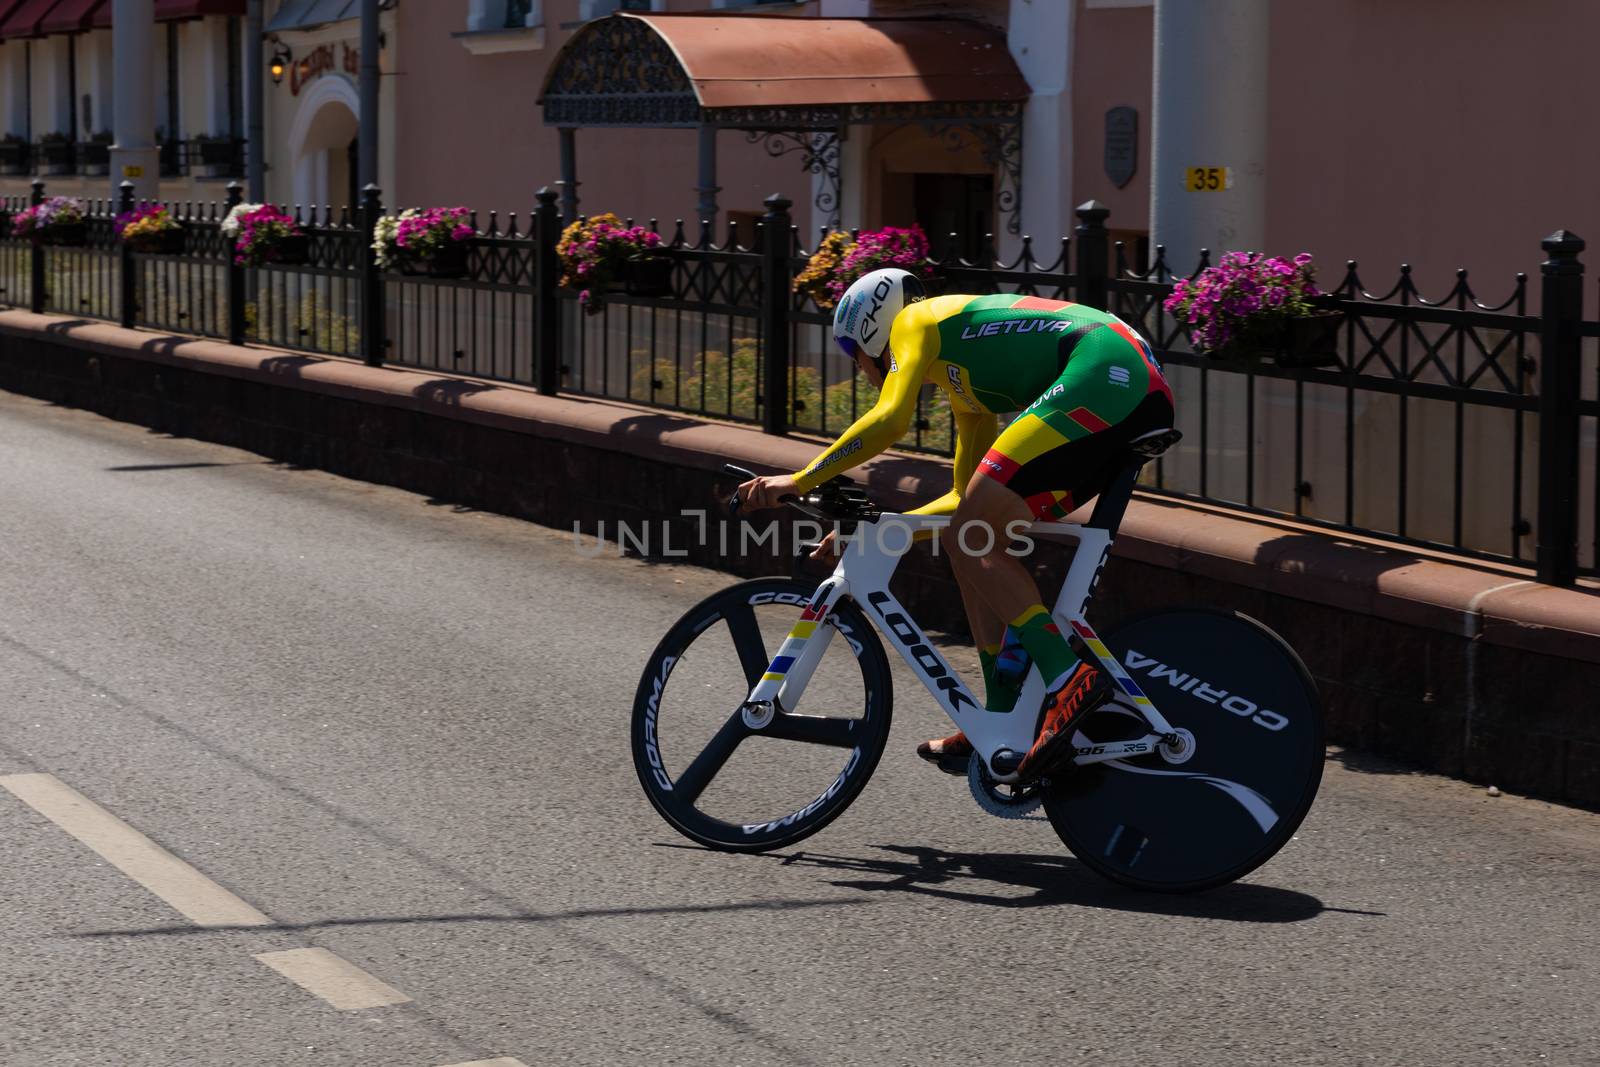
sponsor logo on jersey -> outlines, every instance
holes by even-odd
[[[1065,393],[1066,388],[1063,384],[1057,383],[1049,389],[1041,396],[1032,403],[1026,410],[1030,411],[1036,408],[1050,400]]]
[[[1108,370],[1108,375],[1110,383],[1115,385],[1126,387],[1130,384],[1130,373],[1126,368],[1118,366],[1111,366]]]
[[[966,340],[1013,334],[1038,333],[1058,333],[1068,331],[1073,325],[1070,320],[1033,317],[1018,317],[969,325],[962,330],[961,339]]]
[[[839,460],[860,450],[862,446],[862,439],[858,437],[837,451],[817,461],[803,473],[811,474],[832,465]]]
[[[968,408],[975,411],[979,410],[978,406],[971,396],[967,393],[961,378],[961,370],[957,365],[947,365],[946,372],[954,393]]]

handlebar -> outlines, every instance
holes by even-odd
[[[787,494],[780,498],[780,502],[815,520],[851,524],[860,521],[872,521],[880,516],[880,510],[857,485],[841,474],[802,496]],[[731,464],[724,464],[724,471],[747,481],[756,477],[756,473]],[[737,491],[729,498],[728,505],[731,514],[739,515],[742,502]]]

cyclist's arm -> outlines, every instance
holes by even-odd
[[[956,412],[955,416],[956,440],[953,467],[953,485],[951,490],[942,496],[906,513],[914,515],[941,515],[953,513],[959,504],[962,495],[976,470],[978,461],[992,446],[998,435],[998,419],[994,414],[984,413]]]
[[[890,337],[896,363],[887,375],[877,403],[804,470],[794,475],[796,491],[802,493],[888,449],[908,431],[915,413],[917,397],[929,362],[937,354],[924,344],[925,331],[919,328],[902,329],[898,319]]]

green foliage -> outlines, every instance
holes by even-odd
[[[761,417],[756,402],[761,375],[758,346],[753,336],[734,339],[731,364],[727,352],[714,349],[683,357],[681,368],[670,356],[658,355],[653,364],[647,348],[633,349],[628,399],[704,411],[708,415],[750,420]],[[830,382],[824,392],[818,370],[801,366],[792,371],[790,381],[791,400],[802,404],[793,414],[791,424],[795,430],[836,437],[877,402],[878,390],[857,374],[852,394],[852,379]],[[948,453],[953,446],[948,398],[940,389],[926,389],[920,417],[928,423],[918,443],[915,425],[900,445]]]
[[[350,353],[358,349],[360,337],[357,320],[336,309],[317,291],[302,293],[297,305],[293,305],[286,311],[273,295],[263,294],[262,305],[252,301],[245,304],[245,336],[260,343],[335,353]]]

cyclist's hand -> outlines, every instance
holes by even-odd
[[[814,559],[823,559],[838,556],[841,551],[841,547],[837,530],[832,530],[820,541],[814,550],[810,553],[809,558]]]
[[[742,484],[738,491],[741,511],[755,511],[779,506],[781,496],[798,495],[794,475],[767,475],[754,478]]]

